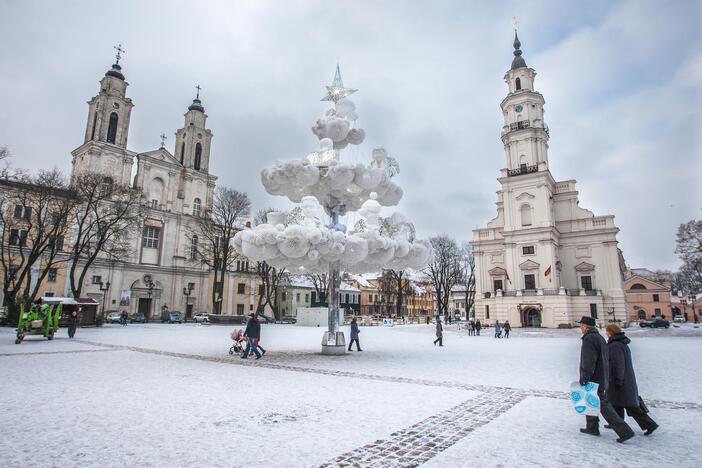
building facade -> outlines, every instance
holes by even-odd
[[[212,312],[210,269],[196,257],[195,217],[205,213],[212,206],[216,177],[209,173],[212,133],[206,126],[207,116],[198,94],[184,115],[183,127],[175,131],[175,148],[172,153],[164,147],[140,153],[128,149],[131,111],[135,105],[127,95],[127,84],[120,65],[116,64],[102,78],[98,92],[88,103],[88,114],[83,143],[72,152],[72,178],[85,171],[104,175],[106,183],[134,187],[142,192],[147,212],[141,235],[134,238],[130,256],[118,261],[97,260],[92,267],[84,288],[86,295],[105,303],[105,309],[126,310],[130,313],[141,312],[152,319],[165,309],[182,311],[186,316],[203,311]],[[229,309],[222,310],[231,312],[230,295],[219,294],[220,300],[228,302]],[[109,290],[103,290],[109,282]]]
[[[533,326],[558,327],[570,326],[583,315],[593,316],[601,324],[609,320],[623,320],[626,316],[621,259],[616,237],[618,231],[613,216],[597,216],[579,206],[575,180],[556,181],[549,170],[548,147],[549,131],[544,119],[544,97],[534,89],[535,70],[527,66],[522,56],[521,45],[515,32],[514,59],[504,78],[508,88],[507,95],[500,104],[504,119],[501,135],[505,153],[506,165],[498,179],[501,187],[497,194],[497,216],[484,228],[474,230],[473,244],[476,266],[476,317],[485,322],[509,320],[513,326]]]

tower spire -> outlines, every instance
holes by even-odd
[[[202,88],[198,85],[194,86],[197,90],[196,97],[193,101],[193,102],[188,108],[188,110],[196,110],[204,113],[205,111],[201,101],[199,97],[200,92]]]
[[[112,65],[111,69],[107,71],[105,75],[114,77],[124,81],[125,78],[121,71],[121,66],[118,64],[122,56],[121,54],[125,51],[119,43],[118,45],[113,47],[117,52],[115,56],[116,62]]]
[[[517,25],[518,23],[516,17],[513,17],[513,26],[515,34],[515,38],[513,44],[514,50],[513,54],[515,56],[512,63],[511,68],[512,69],[522,68],[527,66],[523,57],[522,58],[521,44],[518,38],[517,31]]]

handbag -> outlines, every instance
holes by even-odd
[[[639,395],[638,399],[639,403],[639,408],[645,413],[649,413],[649,410],[641,396]]]

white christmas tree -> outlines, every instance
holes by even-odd
[[[276,162],[261,172],[262,183],[269,194],[283,196],[301,205],[302,217],[292,222],[285,212],[270,212],[265,223],[239,232],[234,238],[235,250],[254,261],[264,261],[273,266],[309,272],[328,271],[330,280],[329,327],[323,341],[323,352],[336,354],[345,352],[344,336],[338,329],[338,306],[340,271],[356,273],[374,272],[384,269],[422,269],[431,258],[431,248],[428,242],[414,239],[414,226],[398,213],[381,219],[382,206],[396,206],[402,198],[403,190],[391,180],[400,172],[398,162],[389,156],[383,147],[376,147],[372,152],[372,157],[368,164],[341,161],[341,151],[349,145],[360,145],[365,139],[365,131],[358,127],[355,105],[347,96],[356,91],[343,86],[338,64],[334,79],[323,101],[331,101],[335,104],[311,129],[319,140],[319,150],[310,153],[306,158]],[[339,217],[356,211],[362,218],[350,231],[339,221]],[[329,224],[323,224],[320,204],[329,219]]]

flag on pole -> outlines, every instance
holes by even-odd
[[[505,271],[506,280],[511,283],[511,281],[508,274],[506,270]]]
[[[551,274],[552,268],[550,265],[545,272],[544,274],[545,276],[549,276]]]

